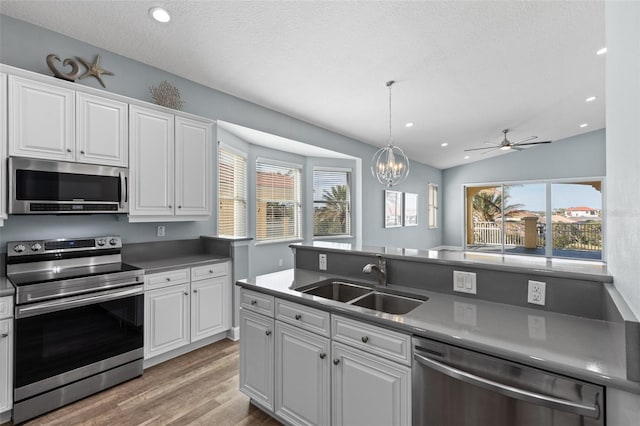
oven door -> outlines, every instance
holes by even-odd
[[[575,426],[604,426],[604,387],[576,380],[472,351],[421,338],[413,337],[414,364],[412,371],[412,407],[413,425],[502,426]]]
[[[16,307],[15,338],[15,400],[19,401],[125,364],[143,358],[143,336],[144,304],[143,287],[139,285],[120,289],[106,291]]]

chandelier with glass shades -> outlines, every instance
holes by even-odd
[[[391,104],[391,91],[392,85],[396,82],[392,81],[387,81],[386,85],[389,89],[389,132],[388,145],[380,149],[374,155],[371,164],[371,171],[374,177],[382,184],[388,187],[394,186],[400,183],[406,179],[409,173],[409,161],[407,157],[401,149],[394,145],[392,135]]]

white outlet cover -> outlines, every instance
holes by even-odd
[[[327,255],[325,254],[319,254],[319,270],[324,271],[328,270],[327,269]]]
[[[546,302],[546,283],[540,281],[528,280],[528,291],[527,302],[531,304],[535,304],[544,306]]]
[[[456,292],[460,292],[472,294],[477,294],[476,281],[476,273],[459,271],[453,271],[453,290]]]

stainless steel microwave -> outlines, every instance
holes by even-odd
[[[128,170],[125,168],[77,163],[13,157],[8,159],[9,182],[9,214],[31,214],[128,213]]]

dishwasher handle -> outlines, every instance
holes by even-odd
[[[593,405],[586,405],[563,399],[524,390],[507,385],[484,378],[442,363],[419,354],[414,354],[415,361],[422,365],[433,369],[452,378],[510,397],[550,408],[559,410],[578,415],[586,416],[598,419],[600,416],[600,408],[597,402]]]

